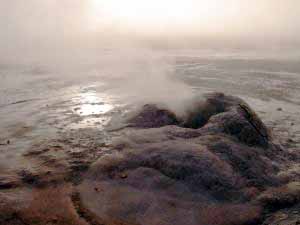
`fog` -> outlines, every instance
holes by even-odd
[[[190,90],[182,84],[170,79],[173,73],[170,69],[173,64],[171,59],[167,59],[154,49],[244,49],[274,49],[293,48],[300,46],[300,2],[296,0],[190,0],[183,1],[177,0],[152,1],[130,0],[123,1],[111,0],[7,0],[0,0],[0,63],[16,63],[25,62],[35,66],[40,64],[47,65],[59,77],[63,79],[85,77],[86,71],[81,65],[97,65],[97,77],[105,75],[109,77],[118,76],[125,78],[122,84],[116,83],[118,87],[116,91],[131,96],[137,96],[136,100],[168,102],[169,106],[174,108],[173,102],[183,102],[192,95]],[[109,53],[102,51],[109,49]]]
[[[300,36],[300,2],[296,0],[223,0],[198,1],[194,0],[180,1],[141,1],[131,0],[119,2],[114,0],[28,0],[24,1],[18,0],[1,0],[0,11],[0,24],[1,28],[0,37],[1,59],[4,55],[9,56],[10,52],[18,52],[14,56],[28,52],[40,52],[44,53],[54,49],[56,51],[62,47],[72,49],[78,48],[91,49],[124,45],[139,45],[155,47],[198,47],[202,48],[219,47],[292,47],[299,44]]]

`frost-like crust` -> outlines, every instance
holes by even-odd
[[[279,170],[271,160],[276,160],[280,148],[273,144],[268,130],[258,117],[245,102],[238,98],[217,93],[208,96],[207,101],[200,103],[184,118],[179,118],[171,112],[148,105],[134,118],[130,120],[131,126],[145,129],[135,129],[129,128],[122,139],[117,142],[115,152],[98,160],[92,167],[86,179],[79,187],[82,198],[83,204],[107,224],[180,225],[202,225],[249,224],[258,222],[261,216],[261,205],[252,203],[253,198],[268,187],[277,185],[281,182],[274,176]]]

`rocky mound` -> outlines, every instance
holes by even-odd
[[[270,136],[269,131],[256,114],[244,101],[236,97],[230,96],[226,96],[221,93],[208,94],[205,102],[197,102],[194,104],[192,109],[188,109],[188,114],[184,117],[178,117],[173,113],[165,109],[161,109],[154,105],[145,105],[139,114],[129,120],[130,126],[138,128],[156,128],[171,125],[175,125],[188,128],[197,129],[204,127],[206,125],[210,126],[216,132],[226,133],[236,137],[241,141],[251,146],[255,146],[256,145],[264,147],[268,147]]]
[[[279,170],[279,164],[284,158],[284,154],[281,148],[273,143],[270,133],[264,124],[245,102],[238,98],[218,93],[208,96],[206,101],[198,103],[185,118],[180,118],[173,113],[165,109],[160,109],[153,105],[146,105],[138,115],[130,120],[131,127],[122,134],[123,138],[116,141],[115,148],[113,153],[99,159],[91,168],[86,178],[80,186],[79,190],[83,205],[104,224],[175,225],[220,225],[257,224],[262,220],[266,205],[255,198],[270,187],[275,188],[283,182],[276,175]]]

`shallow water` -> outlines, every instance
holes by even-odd
[[[31,165],[20,156],[34,144],[45,139],[54,138],[65,132],[88,128],[100,130],[105,134],[105,129],[112,119],[119,118],[137,102],[133,99],[143,99],[145,103],[151,99],[151,94],[157,91],[157,95],[184,95],[181,89],[172,88],[168,89],[167,81],[181,83],[185,84],[186,91],[198,94],[216,91],[239,96],[248,102],[269,127],[274,128],[275,134],[283,138],[293,140],[292,147],[300,147],[300,119],[298,115],[300,111],[300,58],[296,55],[288,56],[269,54],[259,56],[254,53],[227,52],[223,53],[188,51],[159,51],[159,57],[165,60],[164,65],[157,64],[157,58],[149,63],[145,57],[141,60],[131,60],[128,66],[118,69],[116,63],[122,61],[122,57],[118,57],[114,60],[114,53],[106,60],[101,61],[100,66],[96,63],[85,66],[79,70],[61,70],[50,66],[30,64],[21,65],[9,64],[0,64],[0,134],[0,160],[1,170],[14,170],[18,168],[30,167]],[[146,67],[148,73],[151,67],[160,69],[149,73],[146,80],[137,78]],[[153,85],[159,76],[160,87]],[[165,67],[173,72],[165,74]],[[166,92],[160,94],[161,89],[166,87]],[[149,82],[148,88],[143,88],[146,82]],[[139,98],[147,93],[147,99]],[[161,80],[161,76],[168,77]],[[133,86],[127,85],[134,82]],[[154,101],[158,101],[156,95]],[[132,74],[133,78],[129,78]]]

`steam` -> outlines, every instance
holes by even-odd
[[[184,113],[185,104],[194,96],[193,90],[187,85],[175,78],[175,59],[171,56],[167,56],[159,51],[155,51],[143,48],[133,48],[125,50],[119,50],[111,51],[109,55],[102,61],[101,72],[106,79],[110,81],[110,87],[112,87],[112,93],[122,97],[124,102],[135,105],[148,103],[161,104],[180,115]]]
[[[36,73],[42,73],[43,80],[47,78],[58,81],[55,85],[62,84],[72,84],[81,86],[95,84],[98,92],[103,93],[102,87],[105,87],[105,92],[111,96],[116,96],[118,102],[122,102],[128,105],[138,106],[151,103],[160,105],[174,112],[178,115],[183,115],[188,101],[193,98],[194,94],[191,87],[179,80],[175,75],[176,74],[175,57],[167,54],[165,51],[152,50],[148,48],[132,46],[127,48],[123,47],[117,48],[88,50],[74,49],[65,50],[64,48],[57,52],[49,52],[28,57],[21,60],[26,65],[28,69],[24,71],[22,66],[21,71],[17,72],[18,76],[7,77],[5,86],[14,86],[16,85],[16,79],[19,80],[20,88],[24,82],[23,74],[30,76]],[[11,81],[10,85],[7,82]],[[98,90],[98,83],[100,86]]]
[[[220,0],[204,1],[188,0],[189,8],[192,12],[186,12],[178,17],[174,11],[171,18],[179,18],[181,20],[169,19],[163,21],[154,15],[159,12],[150,11],[145,19],[151,23],[151,29],[137,17],[131,17],[130,21],[135,29],[128,29],[124,24],[126,18],[119,17],[118,12],[113,10],[117,23],[109,23],[113,20],[109,14],[101,14],[102,10],[93,15],[98,18],[91,21],[91,15],[93,11],[89,6],[92,0],[83,1],[79,0],[27,0],[23,2],[19,0],[1,1],[0,29],[0,64],[7,62],[46,66],[61,79],[86,80],[91,75],[106,83],[110,86],[111,92],[123,97],[124,102],[136,104],[149,103],[162,103],[179,114],[183,114],[183,109],[188,99],[192,98],[194,94],[190,87],[179,81],[173,76],[176,68],[174,58],[165,56],[159,51],[148,50],[154,47],[186,47],[191,49],[229,46],[238,47],[240,43],[250,43],[254,46],[282,46],[287,43],[293,46],[299,42],[300,38],[298,16],[300,12],[299,0],[277,1],[275,5],[273,0]],[[155,8],[172,8],[172,5],[159,5],[159,1],[155,1]],[[93,21],[97,22],[95,30],[88,30]],[[102,4],[108,4],[108,0],[98,0]],[[161,18],[166,18],[164,11],[160,11]],[[183,12],[179,5],[169,1]],[[124,7],[132,7],[126,3],[122,3]],[[188,19],[183,24],[182,18]],[[128,9],[126,15],[131,16]],[[155,18],[152,22],[152,14]],[[142,16],[140,11],[137,15]],[[138,1],[127,1],[132,3]]]

